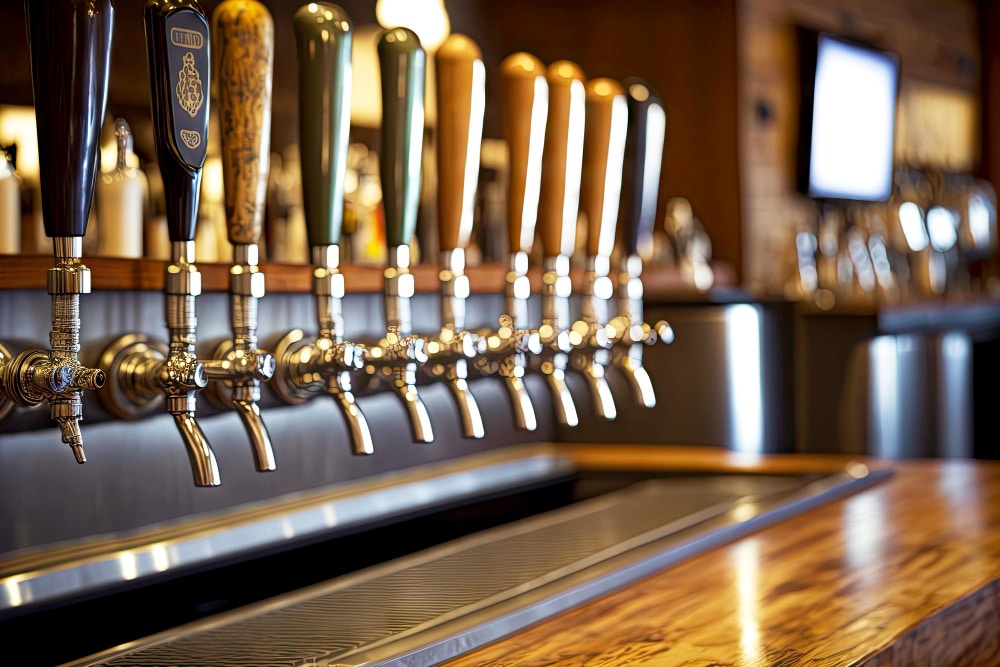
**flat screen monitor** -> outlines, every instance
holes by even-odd
[[[817,199],[861,201],[886,201],[892,192],[895,124],[899,83],[899,56],[890,51],[822,32],[800,30],[801,89],[802,93],[798,161],[798,187],[800,192]]]

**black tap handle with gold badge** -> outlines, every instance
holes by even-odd
[[[196,0],[147,0],[144,10],[144,20],[152,96],[152,109],[157,156],[164,185],[170,241],[175,242],[193,241],[195,237],[201,173],[206,157],[209,116],[210,58],[209,24],[204,11]]]

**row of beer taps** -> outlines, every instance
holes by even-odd
[[[81,392],[95,389],[104,408],[122,419],[138,419],[163,406],[177,423],[198,487],[220,484],[219,464],[196,418],[197,397],[203,388],[213,401],[236,410],[244,424],[258,471],[276,468],[272,442],[258,407],[264,382],[286,403],[297,404],[325,393],[334,398],[347,423],[354,454],[373,454],[374,440],[354,394],[381,383],[400,396],[417,442],[432,442],[435,433],[417,386],[428,379],[445,382],[454,398],[464,437],[483,438],[485,425],[468,380],[477,375],[498,375],[507,387],[517,427],[534,431],[539,421],[523,379],[537,365],[553,395],[557,421],[573,426],[580,420],[565,374],[573,368],[585,377],[598,416],[613,420],[618,413],[605,374],[610,366],[621,368],[640,404],[652,408],[657,400],[643,362],[643,346],[674,337],[667,323],[645,324],[639,246],[653,232],[666,121],[663,105],[642,80],[585,79],[580,67],[566,60],[547,66],[526,52],[509,55],[501,64],[504,138],[509,148],[508,217],[511,254],[506,281],[506,311],[495,330],[468,330],[465,303],[471,291],[464,253],[472,231],[485,105],[485,68],[478,46],[464,35],[452,35],[436,52],[438,224],[440,250],[440,331],[424,336],[413,332],[410,300],[415,292],[409,250],[416,226],[424,129],[425,53],[415,32],[403,27],[386,30],[378,43],[382,100],[380,165],[388,262],[384,272],[385,334],[372,345],[346,340],[342,301],[346,293],[339,254],[350,121],[352,23],[340,6],[318,2],[302,6],[294,15],[298,68],[301,168],[317,332],[293,329],[266,352],[258,342],[258,305],[266,290],[258,256],[268,172],[274,29],[268,9],[255,0],[224,0],[209,20],[196,0],[146,0],[144,14],[157,157],[165,191],[171,250],[165,278],[166,342],[137,332],[119,337],[101,353],[98,370],[79,363],[79,295],[89,291],[89,273],[80,258],[97,168],[98,138],[106,104],[114,7],[112,0],[33,2],[27,1],[46,227],[55,247],[56,266],[48,272],[54,323],[50,350],[33,349],[14,356],[0,345],[0,410],[47,401],[78,461],[84,463]],[[234,248],[229,290],[232,335],[209,359],[198,358],[196,303],[202,287],[194,253],[201,173],[206,156],[211,90],[215,90],[221,137],[228,236]],[[580,212],[586,216],[588,256],[580,320],[571,317],[570,261]],[[537,233],[544,255],[540,326],[528,327],[528,259]],[[616,288],[611,266],[617,238],[622,259]],[[625,192],[623,225],[618,225],[621,192]]]

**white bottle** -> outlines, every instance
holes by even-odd
[[[107,257],[141,258],[143,254],[143,184],[138,170],[128,165],[132,142],[130,129],[126,121],[120,118],[115,120],[115,134],[117,141],[117,165],[115,169],[102,175],[97,187],[97,214],[98,254]]]
[[[5,153],[0,152],[0,254],[17,254],[21,252],[21,196],[20,179],[14,171]]]

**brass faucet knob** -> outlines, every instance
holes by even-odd
[[[198,360],[196,355],[189,352],[180,352],[174,351],[167,357],[166,361],[160,368],[159,384],[169,396],[176,396],[203,389],[208,385],[208,379],[204,364]]]
[[[413,335],[405,336],[400,335],[398,326],[388,326],[386,335],[378,344],[370,350],[369,361],[375,365],[382,366],[393,366],[410,362],[425,363],[429,360],[426,350],[426,341],[421,337]]]
[[[106,376],[102,370],[88,368],[73,360],[54,360],[49,353],[39,349],[33,349],[22,352],[1,367],[2,377],[0,383],[6,389],[9,396],[15,403],[25,406],[34,406],[45,400],[51,400],[83,390],[97,390],[105,384]]]
[[[369,356],[367,346],[350,342],[336,342],[329,338],[322,338],[317,341],[316,345],[320,353],[321,364],[325,368],[330,368],[336,373],[343,371],[354,371],[363,369]]]

